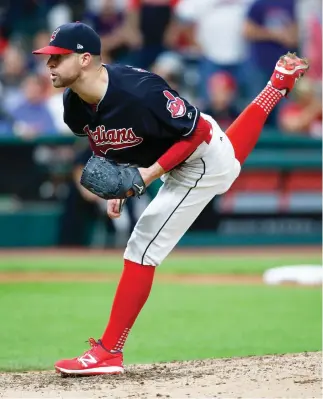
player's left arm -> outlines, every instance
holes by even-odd
[[[172,146],[151,166],[147,168],[139,168],[139,171],[146,185],[147,186],[155,180],[161,177],[162,175],[171,170],[181,163],[191,155],[202,142],[206,140],[211,130],[211,124],[201,116],[199,116],[199,120],[195,129],[191,136],[186,139],[181,139]]]
[[[146,184],[147,185],[175,167],[181,163],[191,155],[202,142],[207,140],[210,136],[212,128],[211,124],[201,116],[199,110],[178,95],[178,93],[170,89],[171,90],[152,91],[149,96],[149,102],[151,110],[160,122],[167,126],[169,131],[179,140],[172,146],[149,168],[140,168],[139,170]]]
[[[142,178],[145,183],[146,187],[154,181],[156,180],[166,173],[166,170],[160,165],[158,161],[151,166],[147,168],[138,168],[139,172],[140,173]]]

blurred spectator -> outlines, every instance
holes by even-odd
[[[237,91],[237,85],[233,76],[227,72],[216,72],[209,78],[208,85],[208,89],[210,101],[209,107],[204,110],[205,113],[210,115],[214,118],[221,128],[221,129],[225,131],[239,115],[239,112],[235,105],[235,99]]]
[[[249,41],[250,55],[248,66],[248,72],[252,78],[249,87],[249,99],[252,100],[263,88],[267,83],[272,73],[274,67],[279,57],[290,51],[292,52],[297,50],[298,43],[297,24],[295,16],[295,0],[255,0],[248,11],[244,27],[244,36]]]
[[[4,52],[3,56],[3,60],[0,66],[0,81],[3,86],[3,109],[9,112],[14,107],[18,105],[22,102],[23,97],[22,95],[21,84],[23,80],[27,75],[27,64],[25,56],[22,50],[16,46],[9,45]]]
[[[124,13],[117,8],[115,0],[102,0],[101,5],[97,12],[87,11],[83,17],[83,21],[93,27],[100,36],[102,45],[102,54],[104,62],[112,62],[119,61],[127,50],[126,45],[126,41],[124,31]]]
[[[213,73],[224,70],[230,72],[236,80],[240,89],[244,87],[244,74],[243,63],[246,57],[246,53],[245,42],[242,36],[242,30],[244,18],[248,6],[252,0],[185,0],[181,0],[176,8],[176,15],[183,24],[189,24],[191,33],[191,42],[201,55],[199,70],[200,74],[200,87],[201,89],[200,96],[203,103],[200,105],[205,106],[208,100],[208,95],[207,84],[208,80]]]
[[[6,17],[6,10],[4,6],[0,4],[0,56],[2,55],[8,43],[8,33],[7,29],[5,15]]]
[[[32,138],[39,135],[52,135],[58,133],[52,117],[49,111],[45,99],[46,101],[47,92],[49,88],[47,79],[39,75],[31,75],[26,77],[22,84],[24,99],[21,104],[13,108],[10,112],[15,121],[14,126],[15,134],[25,138]]]
[[[49,32],[53,32],[58,26],[74,21],[72,13],[73,8],[68,4],[70,2],[63,0],[47,0],[49,4],[50,8],[47,15],[47,24]],[[79,1],[74,3],[74,6],[83,2]],[[39,47],[33,47],[36,48],[41,48]]]
[[[297,5],[296,9],[299,28],[299,37],[301,54],[309,59],[310,63],[310,67],[305,80],[299,82],[295,100],[300,109],[297,119],[298,124],[297,129],[306,131],[312,136],[322,138],[322,0],[297,0]],[[281,124],[282,128],[288,131],[292,122],[284,120]]]
[[[49,7],[48,1],[32,0],[11,0],[6,2],[5,13],[5,24],[10,40],[16,41],[29,49],[31,46],[31,42],[32,38],[39,30],[46,29],[47,25],[46,17]]]
[[[0,137],[9,136],[13,135],[12,134],[12,131],[13,121],[9,114],[7,114],[4,110],[0,108]]]
[[[310,60],[311,67],[306,76],[318,82],[317,88],[320,89],[319,93],[321,93],[322,73],[322,0],[297,0],[297,5],[296,9],[299,28],[299,37],[301,54]]]
[[[8,44],[8,42],[4,35],[1,31],[1,27],[0,30],[0,56],[3,55],[4,52]]]
[[[278,117],[279,126],[283,131],[294,134],[297,133],[301,133],[316,137],[322,138],[322,106],[321,101],[315,94],[315,84],[307,77],[303,77],[298,83],[297,89],[293,95],[293,99],[283,105],[280,109]]]
[[[51,85],[49,92],[49,96],[46,102],[47,107],[53,121],[56,129],[58,133],[68,135],[72,134],[68,126],[65,124],[63,116],[63,96],[64,88],[58,89],[55,88]]]
[[[41,54],[36,57],[30,52],[27,57],[28,59],[28,66],[30,70],[37,74],[48,76],[48,69],[46,65],[47,61],[49,57],[46,55]],[[48,45],[51,34],[48,30],[41,30],[34,36],[33,40],[32,49],[36,49],[44,47]]]
[[[2,55],[8,43],[8,33],[6,23],[6,5],[4,1],[3,1],[1,2],[0,3],[0,56]]]
[[[12,130],[13,120],[11,116],[3,109],[3,100],[2,102],[3,96],[3,88],[1,84],[0,85],[0,137],[7,136],[12,134]]]
[[[127,15],[125,29],[126,38],[129,46],[133,51],[130,55],[129,63],[133,65],[147,69],[151,66],[159,54],[166,50],[171,45],[176,41],[173,16],[173,9],[179,0],[128,0]]]
[[[181,56],[177,53],[169,51],[170,52],[164,52],[160,54],[152,65],[151,70],[154,73],[160,76],[168,83],[170,87],[184,95],[182,89],[184,68],[184,64]]]
[[[85,9],[90,12],[95,14],[99,12],[102,6],[102,1],[104,0],[85,0]],[[116,0],[116,3],[118,3],[118,0]]]
[[[198,103],[205,112],[210,113],[224,129],[231,123],[243,103],[241,99],[244,83],[248,83],[248,96],[252,99],[268,81],[274,64],[279,56],[297,46],[297,23],[299,23],[299,41],[302,54],[310,59],[311,67],[308,75],[315,83],[316,100],[305,99],[303,89],[290,105],[285,102],[279,124],[287,131],[295,124],[304,125],[302,116],[293,119],[282,117],[297,108],[297,116],[304,113],[309,119],[321,98],[322,62],[322,0],[81,0],[77,2],[73,0],[1,0],[0,5],[0,83],[2,87],[0,122],[4,133],[12,124],[12,118],[16,119],[15,128],[17,133],[31,135],[56,133],[69,134],[69,130],[62,119],[62,91],[47,88],[46,56],[33,57],[29,47],[40,48],[48,44],[49,33],[62,23],[78,19],[92,25],[101,35],[105,62],[124,62],[150,69],[161,76],[176,90],[196,104],[193,90],[200,90],[204,102]],[[191,52],[178,53],[178,48],[183,30],[190,46],[187,50],[193,50],[193,58],[189,59]],[[248,54],[242,31],[250,43],[250,57],[245,70],[242,66]],[[39,84],[21,84],[32,73],[31,81],[37,76]],[[311,123],[306,129],[314,135],[317,128]],[[199,69],[201,80],[197,81],[196,60],[200,61]],[[251,83],[249,79],[245,79],[245,71],[253,78]],[[32,89],[35,93],[29,96]]]

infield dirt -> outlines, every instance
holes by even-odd
[[[275,355],[256,357],[204,360],[127,366],[125,375],[117,376],[101,376],[81,378],[63,378],[51,371],[43,372],[4,373],[0,374],[0,398],[139,398],[143,399],[156,398],[322,398],[321,360],[322,356],[321,352],[310,353]]]

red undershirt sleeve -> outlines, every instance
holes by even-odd
[[[171,170],[190,156],[203,141],[209,143],[211,138],[212,133],[212,127],[211,123],[207,121],[200,115],[198,122],[194,131],[190,136],[177,142],[168,149],[157,161],[163,169],[167,172]]]

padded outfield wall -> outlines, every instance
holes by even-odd
[[[276,131],[265,130],[260,141],[244,167],[242,173],[228,193],[214,198],[181,241],[181,246],[264,245],[320,244],[322,227],[322,173],[321,140],[298,136],[283,136]],[[81,146],[86,146],[86,140],[76,140],[72,137],[59,137],[24,141],[17,139],[2,139],[0,143],[0,165],[2,172],[0,178],[0,247],[45,247],[58,245],[66,194],[71,177],[71,155]],[[102,221],[93,223],[89,220],[87,245],[97,247],[103,246],[112,247],[116,246],[114,233],[105,233],[104,241],[100,236],[102,232]],[[152,199],[161,183],[157,183],[150,187],[146,202]]]

